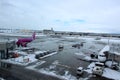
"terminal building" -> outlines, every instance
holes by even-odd
[[[9,50],[11,50],[15,49],[16,45],[14,40],[7,40],[3,39],[5,40],[0,40],[0,60],[4,59],[8,59],[9,57],[9,53],[8,55]],[[0,67],[2,67],[6,66],[6,64],[2,62],[0,62]]]

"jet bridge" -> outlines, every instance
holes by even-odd
[[[0,40],[0,60],[4,59],[8,59],[9,57],[8,51],[11,50],[12,50],[16,47],[15,42],[14,40]],[[0,62],[0,67],[5,67],[3,68],[7,67],[7,64],[2,62]]]

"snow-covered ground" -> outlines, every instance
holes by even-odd
[[[65,71],[65,74],[63,75],[56,74],[56,72],[55,71],[51,71],[43,69],[41,69],[38,71],[47,75],[54,76],[63,80],[78,80],[76,77],[70,74],[69,75],[69,71]]]
[[[18,54],[21,55],[27,56],[27,53],[19,50],[13,50],[15,51],[10,51],[8,52],[13,52]]]
[[[0,35],[9,36],[13,36],[17,37],[15,36],[22,37],[31,37],[33,35],[31,34],[25,34],[13,33],[0,33]],[[41,34],[36,34],[36,37],[43,37],[47,35]]]
[[[35,54],[27,54],[29,55],[26,54],[25,56],[21,56],[16,58],[11,58],[6,60],[6,59],[1,60],[2,62],[14,64],[18,65],[25,66],[31,63],[38,61],[39,60],[35,59]]]
[[[88,56],[83,53],[75,53],[77,56],[77,58],[85,61],[91,62],[91,61],[95,62],[99,61],[99,60],[95,58],[96,59],[93,59],[89,56]]]
[[[109,38],[105,37],[101,37],[101,39],[100,40],[96,40],[96,37],[90,36],[84,36],[80,37],[64,37],[67,39],[80,39],[88,41],[99,41],[103,42],[108,43],[108,40],[111,44],[111,42],[114,43],[119,43],[120,41],[120,39],[118,38],[111,38],[107,37]]]
[[[64,74],[62,75],[58,74],[58,72],[54,70],[59,63],[57,60],[53,62],[52,65],[51,65],[47,68],[36,69],[35,67],[44,63],[46,62],[42,61],[39,63],[35,65],[26,67],[28,69],[29,69],[42,73],[47,75],[52,76],[59,78],[63,80],[79,80],[77,78],[69,73],[70,72],[66,70]]]
[[[34,54],[19,53],[25,56],[21,56],[17,58],[14,58],[6,60],[1,60],[8,63],[21,65],[25,66],[29,64],[37,61],[37,63],[34,65],[28,66],[25,68],[30,69],[35,70],[35,71],[49,75],[58,77],[59,78],[66,80],[77,80],[75,76],[71,75],[69,71],[67,70],[66,69],[63,75],[58,74],[58,72],[54,70],[57,64],[58,66],[59,64],[59,62],[52,62],[54,63],[47,68],[36,69],[35,67],[39,66],[45,63],[45,61],[38,61],[39,60],[35,59],[35,55],[36,54],[42,53],[40,52],[42,51],[37,51],[39,52],[34,52],[36,53]],[[82,57],[83,60],[90,61],[97,61],[97,59],[91,59],[91,57],[89,56],[88,55],[90,55],[89,53],[92,53],[89,51],[93,51],[98,52],[98,48],[99,50],[103,48],[103,46],[108,43],[108,39],[107,38],[103,38],[100,40],[95,40],[95,38],[93,37],[66,37],[66,39],[70,39],[72,40],[77,39],[81,40],[81,39],[87,43],[84,43],[84,47],[77,53],[74,53],[79,56],[77,57]],[[105,67],[104,72],[102,76],[113,79],[115,79],[119,80],[120,79],[119,75],[120,77],[120,72],[118,72],[114,70],[108,69],[110,68],[106,68]],[[95,65],[95,63],[91,63],[85,71],[91,74],[92,73],[92,69]],[[120,40],[118,39],[112,39],[111,38],[110,43],[116,43],[116,44],[120,42]],[[53,54],[47,55],[42,58],[50,56],[54,54],[56,54],[57,53],[53,53]],[[84,80],[89,78],[80,78],[79,80]],[[115,74],[113,75],[118,74],[115,76],[111,76],[114,74],[108,74],[111,73],[111,72]],[[101,44],[102,43],[106,43],[105,44]],[[87,55],[86,53],[87,53],[89,54]],[[19,35],[22,36],[24,35]],[[99,43],[100,43],[100,44],[96,44]]]
[[[55,76],[56,77],[66,80],[78,80],[76,77],[70,74],[68,70],[65,71],[64,75],[57,74],[59,73],[57,72],[53,69],[57,66],[56,65],[60,64],[57,62],[52,63],[55,65],[51,65],[47,68],[36,69],[35,67],[38,66],[38,64],[31,66],[27,67],[28,69],[32,69],[38,72],[43,73],[47,75]],[[88,48],[92,50],[96,50],[97,52],[98,49],[102,49],[104,45],[102,43],[101,45],[103,46],[97,46],[96,42],[95,44],[94,41],[99,42],[103,42],[104,43],[105,41],[106,45],[108,43],[108,39],[103,39],[103,38],[100,40],[95,40],[94,38],[90,37],[86,38],[86,37],[81,38],[83,37],[77,37],[77,39],[84,39],[82,40],[86,41],[87,44],[84,45],[83,49],[88,49]],[[108,78],[118,80],[120,79],[120,72],[118,72],[114,70],[107,68],[105,68],[103,72],[103,75],[101,76]],[[76,53],[74,54],[78,55],[84,59],[84,60],[89,61],[99,61],[96,59],[92,59],[87,55],[84,53],[86,51],[82,51],[84,52]],[[95,63],[91,63],[88,67],[88,68],[83,71],[85,71],[91,74],[92,74],[92,70],[95,65]],[[112,43],[117,43],[115,44],[119,43],[120,40],[118,39],[113,39],[109,41]],[[75,39],[75,37],[74,37],[67,37],[65,38],[72,39],[70,38]],[[81,78],[79,80],[87,79],[89,78]],[[44,63],[45,62],[41,62],[39,65],[40,65]],[[112,77],[113,74],[111,74],[109,73],[114,73],[114,77],[113,75]]]
[[[36,70],[35,69],[35,67],[39,66],[45,63],[46,61],[39,60],[38,62],[33,65],[25,67],[28,69]]]
[[[54,53],[51,53],[42,57],[41,58],[41,59],[51,56],[55,54],[57,54],[57,52],[52,52]]]
[[[25,66],[31,63],[38,61],[39,60],[35,58],[35,55],[40,53],[47,52],[45,51],[36,51],[35,54],[28,54],[25,52],[19,51],[21,50],[15,50],[17,51],[13,51],[16,53],[20,55],[22,55],[16,58],[3,59],[0,61],[4,62],[14,64]],[[55,54],[57,54],[57,52],[52,52],[54,53],[51,53],[42,57],[41,58],[41,59],[47,57],[51,56]]]
[[[109,68],[105,68],[103,72],[103,75],[101,75],[107,78],[116,80],[120,80],[120,72],[113,70]]]
[[[108,45],[108,38],[103,38],[99,40],[96,40],[92,37],[82,37],[84,38],[80,37],[82,38],[79,37],[79,39],[84,39],[85,40],[87,44],[84,45],[81,50],[77,53],[75,53],[77,56],[79,58],[86,61],[100,61],[96,59],[91,59],[90,55],[89,55],[84,52],[87,52],[82,50],[86,49],[88,52],[90,48],[92,50],[94,51],[95,49],[97,52],[97,55],[98,54],[101,48],[102,49],[107,43]],[[116,71],[117,70],[113,70],[111,69],[106,67],[105,69],[104,67],[103,75],[101,76],[108,78],[109,79],[120,80],[120,72]],[[109,41],[109,45],[110,43],[109,47],[110,46],[116,47],[119,43],[120,45],[119,41],[120,43],[120,39],[116,38],[111,38]],[[92,74],[92,70],[95,65],[95,63],[93,62],[87,67],[88,68],[83,71],[90,73],[91,74]],[[117,55],[120,55],[120,53],[118,52],[113,52]],[[103,46],[98,46],[98,44],[101,45]],[[92,48],[89,47],[93,46],[92,47]],[[98,51],[97,50],[98,48],[99,50]],[[109,64],[108,62],[107,64]]]
[[[111,68],[104,68],[102,76],[108,78],[109,79],[120,80],[120,72],[119,72],[115,70],[109,69]],[[88,67],[88,68],[83,71],[85,71],[91,74],[92,74],[92,70],[94,66],[95,68],[95,63],[93,61]]]

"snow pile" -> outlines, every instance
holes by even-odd
[[[90,57],[85,55],[85,54],[81,52],[79,53],[75,53],[79,59],[87,61],[90,61],[91,58]]]
[[[27,53],[19,50],[14,50],[16,51],[10,51],[16,53],[20,55],[27,55]]]
[[[109,39],[109,42],[115,43],[119,43],[120,41],[119,39],[116,39],[113,38]],[[106,38],[100,40],[100,41],[108,43],[108,39],[104,39]]]
[[[50,71],[47,69],[40,69],[39,72],[40,72],[47,75],[53,76],[59,78],[63,80],[77,80],[75,76],[73,76],[67,72],[69,72],[70,71],[66,71],[64,75],[55,74],[57,73],[54,71]]]
[[[69,71],[65,70],[66,71],[62,71],[65,73],[61,75],[60,73],[59,75],[59,71],[56,71],[55,68],[57,68],[57,65],[60,65],[58,60],[57,60],[53,62],[52,65],[49,66],[49,68],[43,68],[38,71],[47,75],[53,76],[59,78],[63,80],[77,80],[76,77],[70,74]]]
[[[89,61],[91,60],[91,57],[87,56],[84,58],[84,60]]]
[[[35,54],[38,54],[46,52],[47,51],[35,51]]]
[[[58,51],[51,53],[42,57],[41,58],[41,59],[44,58],[51,56],[58,53],[56,52]]]
[[[16,58],[11,58],[6,60],[6,59],[0,61],[4,62],[14,64],[25,66],[29,64],[37,61],[37,59],[35,59],[35,54],[29,54],[25,56],[21,56]]]
[[[86,55],[84,53],[80,52],[78,53],[74,53],[79,56],[84,56],[85,58]]]
[[[65,71],[65,73],[62,77],[67,80],[77,80],[75,76],[71,76],[73,75],[69,74],[69,71]]]
[[[85,39],[87,41],[91,41],[89,42],[94,41],[94,38],[92,37],[79,37],[79,39]]]
[[[37,65],[34,65],[26,67],[27,69],[31,69],[44,74],[47,75],[51,76],[56,77],[63,80],[77,80],[76,77],[70,74],[69,71],[64,71],[66,72],[62,75],[61,75],[56,71],[54,70],[57,66],[59,63],[59,61],[57,60],[53,62],[52,65],[49,66],[49,68],[45,68],[39,69],[39,70],[35,68],[35,67],[44,63],[45,63],[45,61],[41,61],[38,63],[35,64]]]
[[[77,80],[88,80],[92,77],[97,77],[93,75],[90,75],[85,78],[81,78],[81,77]]]
[[[105,68],[102,76],[106,77],[107,78],[116,80],[120,80],[120,72],[113,70],[109,68]]]
[[[35,67],[39,66],[45,63],[47,61],[40,61],[35,64],[30,66],[25,67],[28,69],[36,70],[35,69]]]

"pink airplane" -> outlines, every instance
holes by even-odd
[[[36,36],[35,31],[32,36],[33,37],[27,38],[22,38],[18,39],[18,41],[16,43],[19,48],[20,44],[22,47],[27,47],[27,43],[31,42],[31,41],[35,40],[35,34]]]

